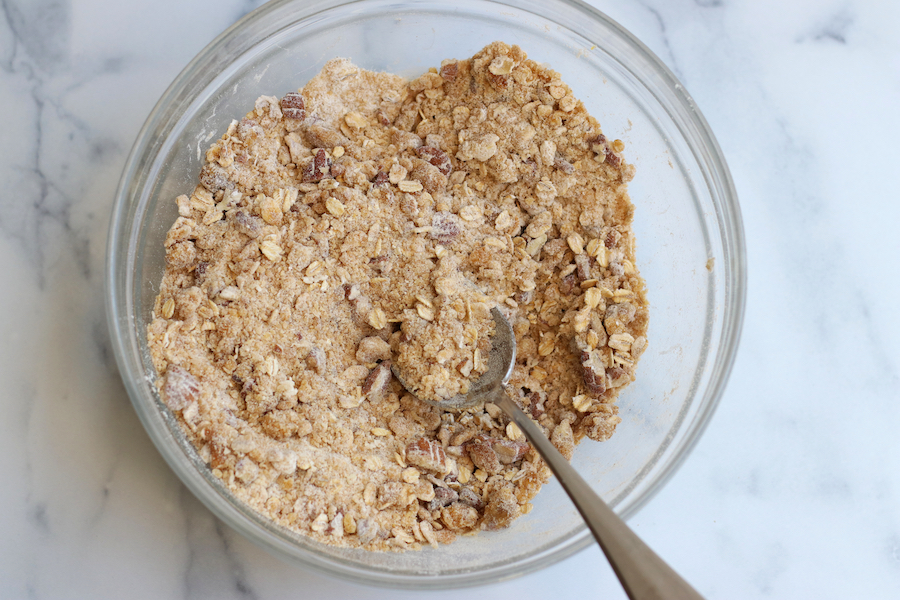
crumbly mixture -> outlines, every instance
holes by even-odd
[[[447,414],[405,391],[390,371],[394,361],[423,396],[446,397],[461,392],[484,370],[491,332],[490,307],[499,306],[513,325],[519,350],[509,393],[568,458],[581,438],[606,441],[619,423],[615,398],[634,377],[635,364],[646,346],[647,308],[644,285],[634,264],[633,209],[625,188],[635,169],[622,159],[623,142],[607,139],[557,73],[528,59],[521,49],[497,41],[467,60],[448,60],[413,81],[359,69],[346,60],[334,59],[300,91],[280,98],[264,96],[210,148],[195,191],[176,199],[180,215],[165,239],[167,266],[147,334],[162,397],[211,469],[237,497],[277,523],[326,543],[377,550],[400,550],[451,542],[458,534],[501,528],[532,508],[531,502],[550,472],[496,405]]]

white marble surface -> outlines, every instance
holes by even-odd
[[[742,346],[723,402],[691,458],[657,497],[630,522],[635,530],[708,598],[897,598],[900,594],[900,320],[895,306],[900,295],[900,198],[896,164],[900,158],[900,4],[875,0],[624,0],[595,2],[639,37],[673,69],[704,112],[726,154],[739,192],[746,227],[750,286]],[[106,331],[102,289],[108,214],[122,165],[142,122],[171,79],[209,41],[253,6],[245,1],[2,0],[0,18],[0,257],[0,465],[0,598],[419,598],[419,594],[361,588],[308,573],[272,558],[218,522],[171,474],[140,426],[117,375]],[[549,569],[510,582],[471,590],[427,594],[435,598],[624,598],[598,549],[591,548]]]

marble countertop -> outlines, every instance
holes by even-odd
[[[708,598],[895,598],[900,596],[900,323],[896,306],[900,291],[900,203],[896,164],[900,158],[900,4],[868,0],[626,0],[593,2],[641,39],[676,73],[708,119],[728,159],[740,198],[747,238],[749,289],[744,335],[732,376],[721,405],[691,457],[657,496],[629,522],[634,529]],[[246,0],[140,0],[2,0],[0,17],[0,114],[4,114],[0,162],[0,408],[0,465],[0,598],[421,598],[423,594],[363,588],[307,572],[273,558],[219,522],[192,496],[163,462],[132,410],[111,355],[102,296],[109,209],[127,153],[148,112],[174,77],[213,37],[255,6]],[[469,590],[425,594],[435,598],[625,598],[598,548],[590,548],[556,565],[513,581]]]

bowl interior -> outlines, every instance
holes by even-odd
[[[144,126],[123,177],[110,237],[110,315],[120,367],[134,405],[163,456],[196,495],[228,523],[262,545],[323,571],[359,581],[399,586],[444,587],[494,581],[546,565],[592,543],[582,521],[560,487],[553,481],[534,499],[534,510],[506,530],[462,538],[450,546],[402,554],[355,551],[322,545],[282,529],[243,507],[206,469],[155,395],[153,369],[146,352],[145,329],[164,268],[163,239],[177,215],[174,197],[192,191],[208,145],[251,108],[258,95],[282,95],[301,86],[334,56],[348,57],[363,68],[414,76],[450,57],[466,58],[495,39],[520,45],[532,58],[557,70],[600,123],[608,137],[626,142],[625,158],[638,168],[629,190],[636,209],[637,264],[647,282],[651,305],[650,344],[641,361],[637,379],[619,399],[623,421],[610,442],[584,442],[577,450],[573,464],[619,514],[628,517],[644,503],[679,464],[705,424],[720,395],[734,355],[743,307],[743,250],[738,210],[727,169],[703,120],[669,72],[646,49],[604,16],[578,4],[564,2],[520,3],[518,8],[492,2],[390,2],[377,0],[351,4],[282,2],[255,11],[210,45],[175,81]]]

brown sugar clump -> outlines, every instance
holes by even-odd
[[[625,189],[634,172],[619,140],[609,140],[558,74],[528,59],[520,48],[496,42],[467,60],[448,60],[414,80],[365,71],[342,59],[331,60],[304,88],[280,97],[264,96],[209,149],[194,192],[177,198],[179,216],[166,237],[167,265],[147,334],[161,395],[201,457],[237,498],[276,523],[326,543],[377,550],[406,550],[452,542],[458,534],[501,528],[532,509],[531,501],[549,475],[546,467],[497,407],[491,404],[454,414],[444,413],[407,392],[391,374],[396,365],[419,396],[438,399],[461,393],[485,370],[492,331],[491,308],[498,307],[513,325],[519,353],[508,391],[568,457],[583,437],[606,441],[620,422],[615,398],[634,377],[636,363],[647,344],[647,300],[634,259],[633,207]]]

